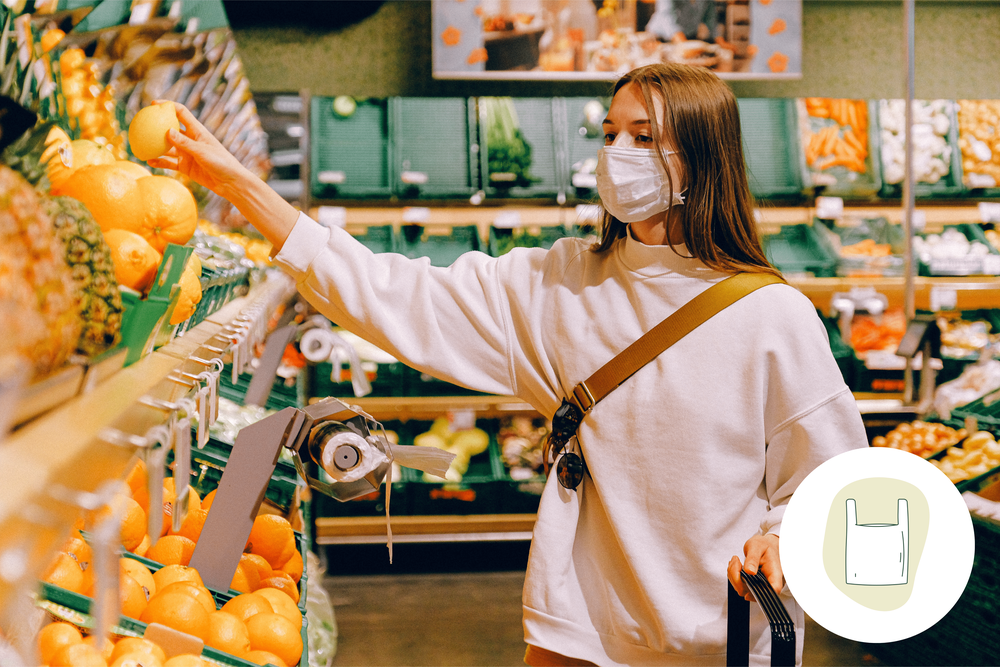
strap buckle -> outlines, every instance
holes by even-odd
[[[588,413],[597,402],[594,397],[585,381],[582,381],[573,388],[571,399],[584,414]]]

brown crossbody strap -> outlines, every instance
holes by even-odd
[[[641,337],[574,388],[570,399],[584,413],[632,375],[672,345],[718,313],[742,298],[764,286],[784,282],[780,277],[763,273],[739,273],[713,285],[680,308]]]

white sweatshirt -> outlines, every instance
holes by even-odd
[[[753,534],[779,533],[783,510],[796,486],[816,465],[841,452],[868,445],[859,412],[831,354],[826,333],[810,301],[789,285],[771,285],[754,292],[702,325],[614,390],[586,416],[578,434],[590,475],[576,491],[565,491],[551,475],[542,497],[531,548],[523,598],[525,639],[529,644],[602,665],[723,665],[726,647],[727,564]],[[665,246],[646,246],[630,237],[602,256],[589,251],[590,241],[563,238],[550,249],[516,249],[497,259],[469,251],[446,269],[394,254],[374,254],[341,229],[325,229],[302,214],[275,260],[297,280],[299,290],[322,314],[420,370],[475,390],[519,397],[549,418],[574,386],[694,296],[726,276]],[[764,615],[752,605],[751,664],[769,664],[770,634]],[[805,617],[785,589],[783,600],[797,626],[799,662]]]

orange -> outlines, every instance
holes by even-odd
[[[213,490],[209,492],[201,502],[201,507],[206,510],[210,509],[215,497],[217,489],[213,489]]]
[[[194,541],[181,535],[168,535],[161,538],[149,548],[146,557],[151,560],[168,565],[188,565],[195,548]]]
[[[289,575],[296,584],[300,581],[304,568],[301,555],[298,550],[293,552],[291,558],[278,570]]]
[[[161,104],[153,104],[142,109],[133,117],[128,129],[129,147],[134,155],[141,160],[146,161],[164,154],[169,148],[166,137],[170,129],[179,130],[180,126],[173,103],[168,101]]]
[[[131,618],[139,619],[148,604],[150,595],[148,589],[144,588],[136,579],[127,574],[121,574],[119,582],[119,595],[122,614]]]
[[[193,510],[200,509],[202,506],[202,502],[198,493],[194,487],[189,485],[189,512]],[[176,497],[176,485],[173,477],[166,477],[163,484],[165,489],[169,491],[172,497]]]
[[[136,555],[141,557],[145,557],[150,547],[151,541],[148,534],[144,535],[143,539],[139,546],[132,552]]]
[[[163,664],[163,667],[208,667],[208,664],[199,656],[192,654],[182,654],[172,657]]]
[[[124,653],[108,662],[109,667],[163,667],[163,660],[156,656],[146,652],[140,652]]]
[[[273,565],[275,569],[281,568],[291,560],[298,550],[294,537],[286,543],[285,546]]]
[[[257,578],[258,586],[260,580],[268,577],[272,569],[269,563],[261,556],[257,554],[244,553],[241,557],[241,563],[253,564],[257,571]]]
[[[85,594],[85,581],[83,572],[76,560],[68,554],[60,552],[56,557],[41,579],[46,582],[77,593]]]
[[[110,661],[110,657],[113,651],[114,645],[112,641],[107,637],[100,638],[91,634],[84,639],[84,643],[92,646],[99,651],[105,662]]]
[[[121,173],[131,177],[135,180],[151,176],[152,172],[148,169],[134,162],[126,160],[118,160],[113,164],[117,165]]]
[[[245,660],[260,665],[273,665],[276,667],[289,667],[278,656],[266,651],[257,650],[253,650],[241,657]]]
[[[219,610],[209,614],[209,633],[205,641],[206,645],[238,657],[242,656],[251,650],[249,635],[246,624],[239,618],[227,612]]]
[[[129,575],[148,591],[150,597],[157,592],[156,585],[151,570],[144,564],[132,558],[122,557],[119,562],[120,564],[120,573],[123,575]]]
[[[144,210],[143,198],[138,183],[130,173],[115,163],[114,156],[104,149],[100,149],[112,157],[111,163],[86,166],[77,170],[66,180],[59,193],[73,197],[85,204],[104,232],[112,229],[120,229],[136,232],[143,230]],[[139,181],[149,180],[145,178]]]
[[[147,639],[139,637],[125,637],[117,642],[111,656],[112,662],[124,655],[130,654],[145,653],[153,656],[158,659],[161,663],[166,660],[166,656],[163,650],[155,643]]]
[[[303,620],[303,614],[299,608],[286,593],[274,588],[261,588],[254,592],[264,597],[269,601],[274,609],[274,612],[282,615],[295,625],[301,627]]]
[[[148,489],[146,486],[142,486],[130,492],[130,495],[140,506],[147,515],[148,517],[149,507],[149,501],[150,501]]]
[[[146,487],[148,482],[148,476],[145,462],[141,459],[137,459],[135,464],[128,473],[125,480],[132,492],[135,493],[138,489]]]
[[[180,593],[188,595],[193,598],[201,604],[208,614],[217,610],[215,599],[206,587],[197,585],[193,582],[187,581],[180,581],[170,584],[157,594]]]
[[[286,594],[297,604],[299,599],[299,594],[298,587],[288,574],[280,571],[272,571],[269,576],[261,580],[258,589],[263,588],[274,588]]]
[[[119,496],[120,502],[124,503],[125,509],[121,527],[121,541],[126,550],[131,551],[139,546],[146,534],[147,526],[147,520],[146,515],[137,501],[127,496]]]
[[[70,194],[66,190],[68,181],[79,171],[87,167],[101,165],[109,165],[115,162],[115,157],[111,152],[92,141],[85,139],[70,141],[68,147],[62,146],[63,150],[53,152],[47,159],[47,172],[51,185],[51,195],[58,195]]]
[[[251,648],[270,652],[276,655],[288,665],[298,664],[303,648],[301,633],[301,626],[297,627],[280,614],[264,612],[251,617],[247,622]]]
[[[259,583],[259,576],[255,567],[251,564],[246,564],[241,562],[238,565],[230,585],[230,589],[243,593],[250,593],[256,589],[256,584]]]
[[[166,565],[152,574],[156,585],[158,592],[168,585],[177,581],[187,581],[195,583],[199,586],[205,586],[197,570],[193,568],[177,564]]]
[[[167,478],[171,480],[169,485],[165,482],[163,488],[162,497],[163,505],[162,509],[163,513],[163,518],[161,532],[161,536],[167,534],[172,525],[173,510],[176,496],[172,482],[172,478]]]
[[[93,559],[93,554],[91,548],[78,534],[71,537],[63,546],[62,551],[74,558],[83,570],[88,570]]]
[[[168,531],[171,534],[185,537],[194,542],[197,542],[208,514],[206,510],[199,508],[190,511],[184,521],[180,530],[175,533]]]
[[[180,292],[178,301],[171,315],[170,324],[174,325],[182,323],[193,315],[202,298],[202,288],[200,279],[189,264],[184,270],[179,278]]]
[[[179,182],[166,176],[151,176],[139,180],[135,183],[139,189],[144,215],[140,232],[155,249],[162,252],[168,243],[184,245],[191,239],[197,227],[197,205],[191,192]]]
[[[293,529],[287,519],[276,515],[266,514],[259,514],[254,521],[245,551],[263,556],[273,568],[279,567],[285,563],[291,555],[290,551],[285,555],[290,542],[291,550],[295,548]]]
[[[245,621],[259,613],[273,613],[273,608],[266,598],[255,593],[245,593],[237,596],[228,601],[221,610],[232,614]]]
[[[53,655],[49,667],[107,667],[107,663],[100,650],[87,643],[82,642],[65,646]]]
[[[60,29],[54,28],[46,31],[42,36],[40,42],[43,53],[47,53],[53,49],[66,35],[66,33]]]
[[[208,613],[199,601],[192,596],[184,593],[162,591],[150,600],[139,620],[145,623],[159,623],[205,640],[208,632]]]
[[[76,626],[63,622],[53,622],[42,628],[38,635],[39,658],[43,664],[49,664],[56,653],[66,646],[81,643],[84,639]]]
[[[105,239],[111,250],[116,279],[121,284],[141,292],[145,291],[152,283],[156,276],[162,257],[160,253],[147,242],[145,238],[133,232],[119,229],[109,229],[104,232]]]

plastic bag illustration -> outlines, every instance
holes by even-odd
[[[909,528],[907,499],[901,497],[897,501],[897,520],[895,524],[858,524],[856,502],[852,497],[846,500],[847,522],[846,561],[846,583],[851,585],[878,586],[905,585],[908,580],[909,552]]]

